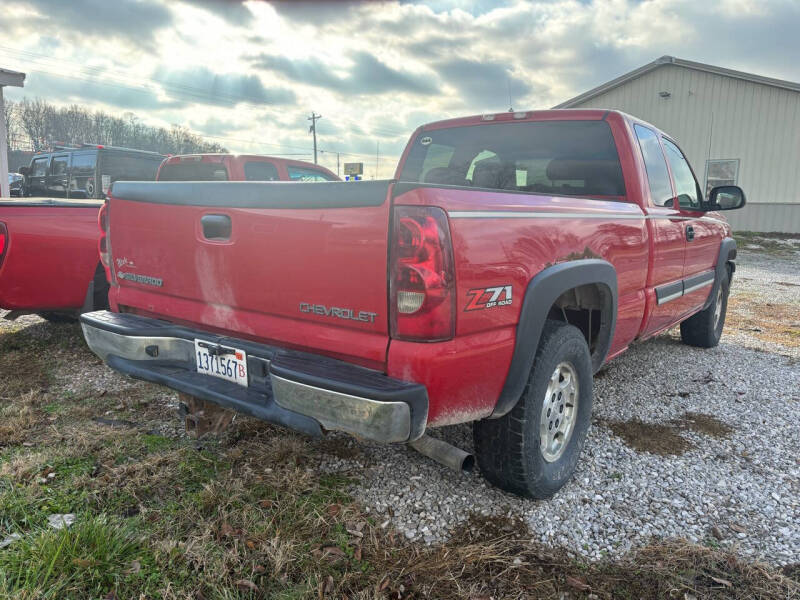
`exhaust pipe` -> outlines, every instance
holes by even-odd
[[[472,472],[475,460],[473,455],[444,441],[429,436],[426,434],[418,439],[407,444],[420,453],[452,469],[462,472]]]

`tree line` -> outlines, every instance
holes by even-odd
[[[6,102],[3,115],[9,135],[9,146],[13,149],[29,149],[35,151],[47,151],[58,145],[99,144],[159,152],[163,154],[211,153],[227,152],[225,148],[218,143],[206,141],[183,126],[175,124],[168,128],[150,126],[142,123],[136,115],[129,112],[119,117],[101,110],[93,111],[76,104],[65,107],[59,107],[39,98],[30,100],[26,98],[19,102]]]

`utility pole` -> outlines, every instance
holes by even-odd
[[[379,159],[379,142],[380,141],[376,142],[376,161],[375,174],[374,179],[378,179]]]
[[[337,152],[337,176],[340,176],[340,152]]]
[[[308,132],[313,133],[314,157],[314,163],[317,164],[317,148],[316,125],[316,121],[322,118],[322,115],[318,115],[312,110],[312,115],[306,119],[312,122]]]

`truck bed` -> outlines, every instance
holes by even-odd
[[[40,198],[26,198],[20,200],[0,199],[0,221],[7,230],[7,246],[0,265],[0,308],[24,312],[67,311],[79,311],[93,292],[89,289],[98,266],[97,241],[98,236],[97,215],[103,201],[91,200]]]

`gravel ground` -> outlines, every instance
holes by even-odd
[[[431,542],[446,538],[449,531],[471,511],[521,516],[529,525],[533,541],[563,547],[592,560],[621,554],[656,537],[683,537],[694,542],[729,547],[743,555],[779,565],[800,562],[800,366],[797,346],[769,350],[768,344],[731,325],[718,348],[706,351],[682,345],[675,331],[635,346],[613,362],[595,379],[594,421],[575,478],[549,501],[524,500],[490,487],[479,474],[458,475],[407,449],[361,445],[365,453],[363,479],[352,491],[362,502],[410,537]],[[794,261],[742,251],[732,294],[751,294],[763,300],[794,304],[800,320],[800,277]],[[661,424],[668,432],[691,445],[683,454],[661,455],[632,447],[610,430],[610,422]],[[687,412],[711,415],[732,429],[728,435],[710,435],[677,425]],[[433,433],[465,449],[472,449],[470,426],[454,426]],[[356,466],[340,460],[331,469]]]
[[[733,314],[721,344],[713,350],[700,350],[682,345],[675,331],[635,346],[607,366],[595,379],[594,421],[575,478],[549,501],[524,500],[490,487],[478,473],[459,475],[404,447],[388,447],[358,442],[344,435],[332,434],[333,444],[355,450],[349,459],[320,453],[320,469],[342,471],[358,478],[351,491],[383,524],[397,528],[409,538],[430,542],[446,539],[450,531],[472,512],[518,516],[530,525],[531,542],[560,547],[590,559],[620,555],[657,537],[682,537],[694,542],[731,548],[742,555],[780,565],[800,562],[800,342],[772,344],[750,328],[738,326]],[[742,251],[731,296],[746,298],[749,306],[777,303],[796,308],[794,327],[800,327],[800,275],[797,258]],[[76,367],[58,376],[67,391],[87,386],[118,391],[132,384],[104,367]],[[456,426],[433,430],[433,434],[471,451],[471,427]],[[714,430],[705,433],[690,423],[694,413],[714,416],[719,422]],[[176,396],[166,390],[156,398],[168,408],[176,407]],[[632,423],[645,429],[638,441],[623,437]],[[179,435],[180,421],[164,422],[164,434]],[[13,328],[39,322],[37,317],[22,317]],[[652,441],[665,441],[658,453],[647,450]],[[0,320],[0,330],[10,327]]]

